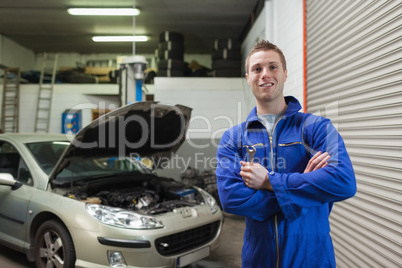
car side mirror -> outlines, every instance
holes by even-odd
[[[0,173],[0,185],[3,185],[10,186],[12,190],[16,190],[22,186],[23,184],[20,182],[15,180],[13,176],[11,174],[7,173]]]

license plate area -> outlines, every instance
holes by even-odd
[[[176,268],[179,268],[185,266],[202,259],[208,257],[210,253],[210,248],[208,247],[204,247],[206,248],[203,248],[185,255],[178,257],[176,263]]]

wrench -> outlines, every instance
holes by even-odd
[[[254,146],[247,146],[247,152],[249,155],[249,161],[252,166],[253,164],[253,159],[254,155],[256,152],[256,150]]]

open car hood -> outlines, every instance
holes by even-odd
[[[137,102],[117,109],[95,120],[90,124],[81,130],[74,136],[69,137],[70,143],[56,164],[49,176],[51,182],[69,163],[74,158],[95,156],[104,157],[119,157],[132,156],[145,157],[153,159],[157,161],[160,159],[169,159],[172,153],[176,152],[185,139],[186,133],[191,115],[191,108],[179,105],[172,106],[147,101],[145,102]]]

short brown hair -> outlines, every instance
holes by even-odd
[[[248,57],[247,57],[245,65],[246,71],[247,74],[248,72],[249,64],[249,60],[250,56],[257,52],[262,51],[272,50],[278,53],[281,59],[282,65],[283,65],[283,69],[286,70],[286,60],[284,55],[282,51],[275,45],[266,40],[261,40],[257,42],[257,43],[249,53]]]

